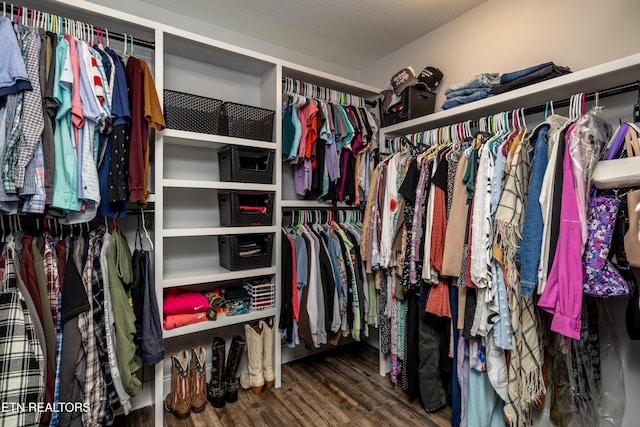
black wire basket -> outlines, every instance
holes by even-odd
[[[180,92],[168,90],[164,90],[164,111],[167,128],[206,134],[220,134],[221,116],[221,110],[223,103],[221,100]]]
[[[227,270],[232,271],[270,267],[272,263],[272,252],[274,233],[269,234],[233,235],[222,235],[218,237],[220,261],[220,265]],[[247,243],[256,243],[260,250],[259,253],[243,256],[241,254],[243,245]]]
[[[225,102],[222,107],[221,133],[231,137],[272,142],[275,111],[267,109],[229,102]]]

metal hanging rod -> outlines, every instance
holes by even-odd
[[[66,23],[79,23],[83,25],[85,30],[91,31],[93,36],[97,38],[104,36],[107,40],[107,46],[109,40],[112,39],[125,43],[132,43],[137,47],[142,47],[155,50],[155,42],[136,38],[131,35],[114,32],[110,31],[104,27],[96,26],[75,20],[69,19],[53,14],[10,4],[2,2],[2,12],[4,16],[10,16],[18,21],[18,19],[26,25],[42,27],[46,24],[50,24],[54,18],[59,18],[60,26],[61,31]],[[39,21],[35,18],[39,15]]]

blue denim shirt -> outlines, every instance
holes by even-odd
[[[542,123],[534,132],[530,139],[535,151],[531,169],[530,180],[521,242],[520,246],[521,264],[521,296],[532,297],[538,282],[538,272],[542,242],[543,218],[539,200],[542,184],[548,161],[548,141],[550,125]]]

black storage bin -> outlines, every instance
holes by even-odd
[[[267,109],[240,104],[229,102],[224,102],[222,107],[221,134],[233,137],[272,142],[273,140],[273,130],[275,111]]]
[[[247,148],[243,148],[236,146],[230,146],[218,152],[220,175],[220,180],[226,182],[241,182],[250,183],[271,184],[273,179],[273,170],[275,154],[274,150],[266,150]]]
[[[215,99],[169,90],[164,90],[164,111],[167,128],[207,134],[220,134],[221,112],[223,101]]]
[[[247,226],[272,225],[272,220],[274,200],[274,193],[247,193],[232,191],[228,192],[223,192],[218,194],[221,226]],[[242,209],[243,206],[265,208],[264,212],[254,211]]]
[[[219,247],[220,265],[226,269],[232,271],[270,267],[272,263],[272,252],[274,233],[269,234],[237,235],[221,235],[218,239]],[[260,253],[247,256],[240,256],[241,249],[246,245],[255,243],[260,249]]]
[[[381,114],[381,126],[384,127],[433,113],[435,109],[435,102],[436,94],[420,88],[412,87],[408,87],[403,92],[401,101],[402,107],[395,112],[394,108],[397,104],[391,107],[392,111],[388,113],[383,110]]]

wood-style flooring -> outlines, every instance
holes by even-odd
[[[240,390],[238,401],[218,410],[208,404],[204,412],[192,415],[184,420],[178,420],[171,414],[164,411],[164,427],[264,426],[451,426],[451,409],[447,407],[435,413],[427,414],[417,399],[412,400],[399,388],[394,388],[388,377],[381,377],[378,373],[378,351],[367,344],[353,343],[308,357],[282,366],[282,388],[266,390],[260,395],[255,395],[250,391]],[[153,426],[153,414],[150,407],[118,419],[117,426]]]

